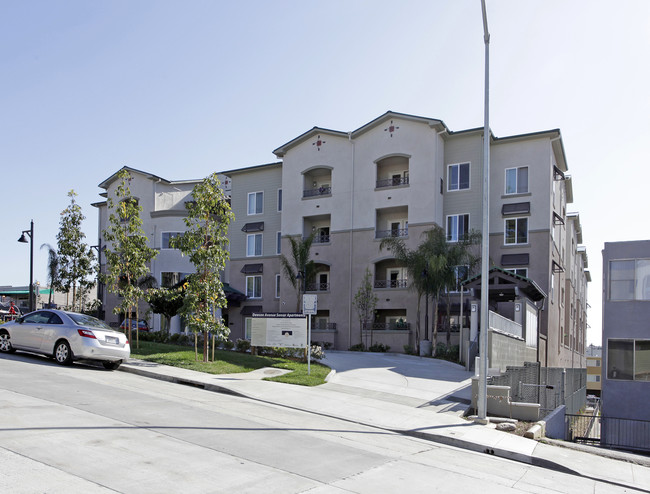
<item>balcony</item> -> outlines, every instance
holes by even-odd
[[[374,280],[374,289],[397,289],[408,288],[408,279],[389,279],[387,280]]]
[[[329,291],[330,287],[330,286],[329,282],[316,282],[312,283],[307,283],[305,286],[305,291],[310,292],[324,292]]]
[[[376,183],[376,188],[392,187],[397,186],[405,185],[409,185],[409,179],[408,175],[406,176],[395,175],[394,177],[385,179],[377,180]]]
[[[408,237],[408,227],[404,228],[396,227],[391,227],[391,230],[377,230],[375,237],[376,239],[380,239],[394,237]]]
[[[408,206],[397,206],[395,207],[376,209],[376,219],[375,223],[376,227],[375,234],[375,239],[381,239],[393,237],[404,237],[408,236]]]
[[[409,185],[409,156],[391,156],[377,161],[376,188],[407,186]]]
[[[367,325],[365,329],[372,329],[373,331],[400,330],[410,330],[411,326],[411,323],[404,321],[396,321],[392,322],[388,322],[384,323],[378,322],[374,322]]]
[[[303,190],[303,198],[308,198],[320,196],[324,196],[331,195],[332,191],[331,186],[321,186]]]

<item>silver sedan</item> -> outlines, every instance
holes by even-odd
[[[20,350],[52,356],[58,364],[67,365],[76,360],[85,360],[100,361],[106,369],[114,370],[130,357],[130,345],[125,335],[113,329],[102,321],[88,315],[58,310],[38,310],[0,326],[0,352],[9,353]]]

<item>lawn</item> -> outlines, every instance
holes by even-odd
[[[309,386],[315,386],[325,383],[324,379],[330,371],[329,367],[316,363],[311,363],[311,375],[307,374],[308,368],[306,363],[293,361],[289,359],[264,356],[255,356],[245,353],[223,350],[216,350],[214,356],[215,362],[202,363],[202,349],[199,348],[198,362],[195,358],[195,352],[193,347],[140,341],[138,349],[132,348],[131,357],[152,362],[213,374],[224,374],[248,372],[265,367],[288,369],[293,371],[285,375],[271,378],[264,378],[267,380]]]

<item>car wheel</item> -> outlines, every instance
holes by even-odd
[[[0,352],[7,353],[11,353],[15,352],[15,350],[12,345],[10,340],[10,336],[6,330],[4,330],[0,332]]]
[[[103,367],[108,370],[116,370],[121,365],[122,361],[105,361],[103,362],[102,363]]]
[[[61,365],[70,365],[73,359],[73,355],[70,347],[67,341],[61,341],[56,344],[54,353],[54,357],[57,363]]]

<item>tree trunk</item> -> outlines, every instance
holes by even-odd
[[[433,301],[434,305],[434,311],[432,341],[432,356],[436,357],[436,353],[438,326],[438,321],[439,307],[438,309],[439,292],[437,292],[435,297]]]

